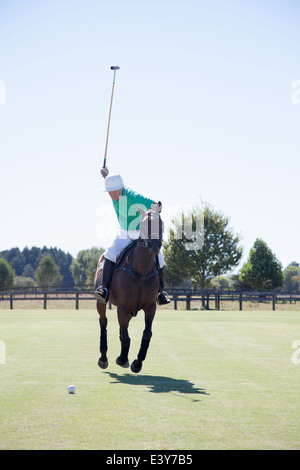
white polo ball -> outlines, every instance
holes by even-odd
[[[76,387],[73,385],[69,385],[68,388],[68,393],[70,394],[74,394],[76,390]]]

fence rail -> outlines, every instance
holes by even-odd
[[[216,310],[220,310],[221,302],[239,302],[239,310],[243,310],[243,303],[246,302],[272,303],[272,309],[275,310],[277,302],[300,302],[300,294],[295,293],[253,292],[199,292],[185,293],[184,294],[173,292],[172,299],[174,303],[174,308],[176,311],[178,302],[186,302],[186,310],[191,310],[191,301],[201,301],[202,307],[208,310],[211,308],[211,304],[213,304]]]
[[[186,310],[191,310],[192,301],[201,301],[201,307],[207,310],[213,308],[220,311],[221,302],[238,302],[239,306],[239,310],[243,310],[243,302],[260,302],[271,303],[274,311],[276,307],[276,303],[281,302],[286,302],[293,303],[300,302],[300,293],[259,292],[231,292],[225,291],[221,292],[199,291],[189,290],[184,291],[168,289],[169,298],[173,301],[174,309],[178,310],[178,303],[185,302],[186,306]],[[73,301],[75,305],[75,309],[79,309],[80,302],[84,300],[91,300],[95,301],[92,290],[49,290],[28,290],[4,292],[0,292],[0,305],[4,302],[9,302],[11,311],[14,307],[14,301],[40,301],[44,309],[47,309],[48,303],[54,300],[66,300]]]

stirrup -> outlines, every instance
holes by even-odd
[[[107,303],[109,294],[107,288],[100,286],[95,290],[94,295],[94,297],[98,300],[103,303]]]
[[[164,291],[163,291],[158,294],[157,301],[159,305],[165,305],[170,303],[171,301],[168,296],[168,294]]]

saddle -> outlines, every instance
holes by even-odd
[[[129,256],[137,244],[137,241],[139,240],[133,240],[120,254],[116,261],[115,270],[124,264],[124,265],[128,263],[129,265]]]
[[[121,252],[116,261],[114,270],[124,264],[129,264],[129,260],[128,259],[129,255],[133,250],[137,243],[137,240],[134,240]],[[105,260],[104,254],[103,253],[100,257],[98,264],[98,269],[102,271],[103,269],[104,260]]]

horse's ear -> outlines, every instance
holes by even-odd
[[[145,210],[144,210],[140,207],[136,205],[135,206],[137,209],[139,213],[139,214],[143,216],[146,212]]]
[[[162,209],[162,203],[160,201],[157,203],[153,203],[151,207],[151,209],[154,213],[159,214],[161,213]]]

